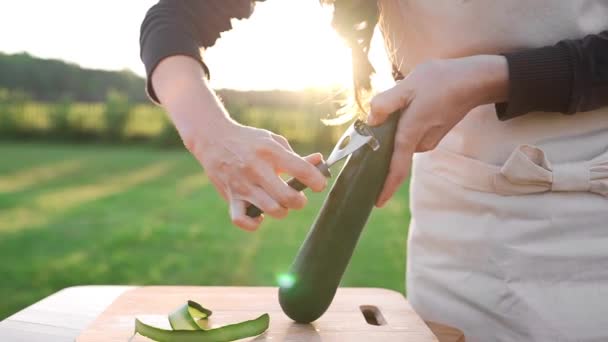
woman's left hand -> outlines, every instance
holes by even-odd
[[[376,205],[381,207],[391,198],[398,188],[408,178],[414,152],[428,151],[434,149],[440,141],[469,111],[480,105],[505,101],[508,93],[508,68],[506,59],[502,56],[494,55],[479,55],[464,58],[429,61],[416,67],[406,78],[400,81],[392,88],[376,95],[372,100],[368,121],[369,125],[378,125],[385,121],[390,114],[398,110],[402,111],[396,134],[394,150],[387,178]]]

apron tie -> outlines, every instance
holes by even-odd
[[[549,191],[591,191],[591,166],[589,161],[562,163],[557,163],[554,165],[548,160],[544,152],[540,148],[529,145],[519,145],[512,153],[495,177],[495,187],[498,193],[505,194],[512,194],[529,193]],[[608,177],[607,173],[604,177]]]
[[[518,195],[554,191],[591,192],[608,197],[608,150],[589,161],[582,161],[559,163],[552,163],[547,157],[544,151],[538,147],[530,145],[519,145],[511,154],[502,166],[493,165],[442,149],[438,149],[420,155],[421,159],[429,159],[428,163],[424,163],[426,169],[451,181],[472,189],[504,195]]]

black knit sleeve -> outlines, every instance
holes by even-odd
[[[497,113],[500,120],[507,120],[534,111],[557,112],[568,114],[593,110],[608,105],[608,30],[595,35],[590,35],[578,40],[564,40],[553,46],[519,51],[503,54],[507,59],[509,70],[509,91],[508,102],[496,105]]]
[[[149,9],[141,25],[140,36],[140,56],[146,68],[147,78],[147,90],[151,99],[158,103],[158,99],[151,84],[151,75],[156,67],[164,58],[175,55],[182,55],[189,56],[200,62],[207,75],[209,75],[209,70],[202,60],[199,49],[212,46],[220,35],[220,33],[231,29],[230,19],[235,18],[240,19],[249,17],[253,9],[254,0],[161,0]]]

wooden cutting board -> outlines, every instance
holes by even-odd
[[[278,301],[276,288],[266,287],[194,287],[172,286],[154,287],[150,286],[136,288],[126,292],[119,297],[77,338],[78,342],[116,341],[125,342],[133,335],[135,317],[141,317],[151,322],[156,322],[160,325],[166,324],[166,315],[190,299],[196,301],[212,310],[213,314],[209,319],[211,327],[219,326],[255,318],[264,313],[269,313],[271,319],[268,331],[260,336],[240,341],[300,341],[304,342],[385,341],[429,342],[438,340],[401,294],[390,290],[371,288],[340,288],[327,312],[318,320],[310,324],[297,324],[290,320],[281,310]],[[147,338],[137,335],[132,341],[149,341]]]

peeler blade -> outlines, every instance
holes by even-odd
[[[344,133],[336,145],[327,159],[326,164],[330,166],[353,153],[364,146],[369,145],[373,150],[377,150],[379,147],[379,143],[372,133],[368,126],[361,120],[356,120]]]

